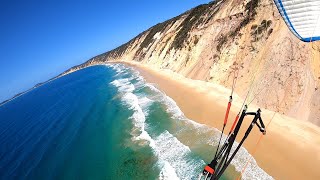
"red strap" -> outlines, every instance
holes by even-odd
[[[231,102],[229,100],[227,110],[225,115],[224,124],[225,126],[227,123],[227,122],[230,110],[231,106]]]
[[[209,166],[207,166],[209,165],[205,166],[204,170],[210,173],[210,174],[214,174],[214,170]]]
[[[235,119],[230,131],[230,133],[234,130],[235,126],[236,125],[239,118],[239,114],[238,114]]]

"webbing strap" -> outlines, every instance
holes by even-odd
[[[228,120],[228,115],[229,117],[230,110],[232,103],[232,96],[230,96],[230,97],[227,108],[224,120],[224,125],[226,125]]]
[[[232,133],[234,129],[236,124],[237,124],[239,118],[239,114],[237,114],[237,115],[230,130],[229,134]]]
[[[224,122],[221,134],[220,135],[220,136],[217,148],[214,158],[214,160],[217,156],[217,153],[219,150],[222,137],[224,130],[228,120],[228,115],[229,117],[230,110],[232,103],[232,94],[229,98],[229,102],[228,103],[226,112],[224,120]]]

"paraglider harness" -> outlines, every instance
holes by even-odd
[[[218,147],[213,160],[212,159],[211,163],[205,166],[203,172],[199,175],[199,180],[200,180],[203,176],[205,180],[216,180],[220,178],[242,145],[250,133],[255,124],[264,135],[266,134],[266,129],[261,117],[261,110],[259,109],[255,112],[247,112],[247,105],[245,105],[239,119],[239,114],[237,115],[232,127],[224,143],[220,150],[219,147],[220,143],[223,132],[223,130],[221,134]],[[237,136],[243,121],[246,116],[254,116],[252,121],[239,144],[231,155],[229,158],[232,147]],[[224,124],[223,129],[224,130],[226,122],[230,110],[232,99],[231,95],[229,101]]]

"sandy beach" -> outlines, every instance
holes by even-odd
[[[263,137],[258,146],[256,145],[261,135],[260,131],[255,127],[244,144],[245,148],[252,154],[260,167],[270,175],[276,179],[320,179],[320,173],[319,169],[320,163],[320,128],[308,122],[301,121],[272,112],[268,110],[262,109],[262,117],[266,125],[272,120],[267,129],[267,134]],[[177,104],[184,113],[186,117],[200,123],[208,125],[217,128],[221,131],[224,116],[230,93],[230,90],[218,85],[189,79],[168,70],[160,70],[147,66],[132,62],[122,62],[137,69],[148,83],[153,83],[162,91],[175,100]],[[234,99],[231,110],[228,123],[226,128],[228,132],[235,116],[238,112],[242,104],[242,99],[234,93]],[[238,137],[242,138],[244,132],[249,125],[252,119],[246,118],[242,128]],[[252,104],[250,104],[248,111],[256,111],[258,107]]]

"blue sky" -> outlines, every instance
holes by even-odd
[[[0,102],[9,98],[16,94],[32,87],[36,84],[47,80],[57,75],[67,69],[75,65],[82,63],[91,57],[115,48],[120,45],[130,40],[141,32],[158,23],[180,14],[191,8],[201,4],[209,2],[209,0],[119,0],[90,1],[44,0],[0,0],[0,7]]]

